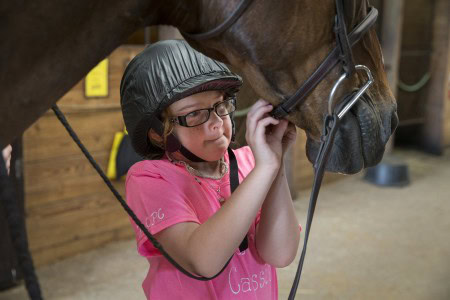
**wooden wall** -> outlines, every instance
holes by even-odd
[[[23,140],[24,146],[24,166],[26,218],[30,249],[37,266],[53,262],[100,246],[111,241],[132,237],[133,233],[126,214],[116,199],[70,137],[63,126],[54,115],[51,109],[25,132]],[[115,132],[123,130],[124,126],[120,109],[119,86],[122,74],[127,64],[136,54],[142,50],[144,46],[122,46],[113,52],[109,58],[109,95],[105,98],[84,98],[84,79],[80,82],[59,101],[58,105],[81,140],[105,172]],[[117,181],[115,185],[123,196],[124,188],[124,181]]]
[[[401,55],[399,64],[399,81],[409,85],[416,83],[429,71],[430,66],[433,12],[434,6],[434,1],[422,0],[413,0],[404,5],[404,15],[402,33]],[[402,89],[397,89],[397,95],[398,113],[400,121],[399,128],[397,129],[396,140],[399,144],[420,144],[420,134],[416,134],[422,129],[425,122],[425,115],[426,97],[429,85],[425,85],[420,89],[414,92],[409,92]]]
[[[399,81],[409,85],[414,85],[426,74],[430,74],[430,79],[423,87],[413,91],[406,91],[402,88],[397,89],[398,95],[397,99],[400,124],[396,134],[396,144],[417,146],[428,152],[439,154],[443,152],[444,148],[450,146],[450,112],[448,96],[449,89],[448,84],[450,69],[449,65],[450,55],[450,30],[448,14],[449,10],[449,0],[410,0],[404,6],[404,16],[399,74]]]
[[[422,142],[424,149],[432,153],[438,154],[442,154],[445,148],[450,146],[450,112],[449,91],[450,69],[450,23],[449,18],[450,4],[448,0],[434,0],[434,7],[432,25],[432,35],[431,46],[432,52],[430,62],[430,71],[431,77],[428,90],[426,96],[425,123],[422,136]]]
[[[445,117],[444,118],[445,122],[444,133],[444,143],[445,147],[450,147],[450,56],[447,62],[448,63],[447,70],[448,81],[447,85],[446,94],[447,94],[446,101]]]

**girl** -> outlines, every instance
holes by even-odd
[[[240,184],[231,195],[230,176],[233,182],[233,170],[229,162],[235,158],[226,151],[234,137],[235,95],[242,83],[241,78],[232,72],[223,64],[213,60],[192,49],[186,42],[179,40],[158,42],[150,46],[132,60],[125,71],[121,84],[121,105],[126,126],[136,152],[148,159],[131,166],[126,179],[126,198],[130,206],[141,221],[156,238],[172,258],[185,269],[197,276],[212,277],[221,271],[231,257],[230,262],[220,275],[209,281],[199,281],[184,275],[168,262],[133,222],[137,240],[138,252],[149,260],[150,268],[142,286],[148,299],[278,299],[276,268],[288,266],[295,259],[300,237],[300,229],[295,214],[284,171],[283,157],[296,138],[295,127],[284,120],[277,120],[267,115],[273,107],[264,100],[257,101],[248,113],[246,138],[249,146],[233,151],[238,164],[237,174]]]

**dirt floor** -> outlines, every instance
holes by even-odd
[[[347,177],[342,180],[324,186],[320,194],[312,229],[304,269],[296,299],[450,299],[450,149],[443,156],[437,157],[410,150],[396,151],[395,155],[407,163],[410,169],[411,185],[401,188],[380,188],[364,181],[361,174]],[[147,262],[136,254],[134,241],[125,241],[112,244],[98,250],[83,254],[37,270],[45,299],[77,300],[88,299],[123,299],[132,300],[145,298],[140,285],[147,271]],[[279,299],[287,299],[296,268],[296,262],[289,267],[279,270]],[[305,223],[309,191],[303,191],[294,203],[301,223]],[[0,293],[0,300],[27,299],[23,285]]]

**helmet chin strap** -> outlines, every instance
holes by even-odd
[[[201,158],[200,158],[191,152],[183,146],[175,136],[175,135],[171,134],[167,136],[166,145],[166,150],[170,153],[177,152],[175,151],[180,151],[182,155],[191,161],[196,162],[207,162]]]
[[[188,159],[194,162],[206,162],[201,158],[200,158],[191,152],[183,146],[173,133],[167,136],[166,143],[166,150],[170,153],[179,151]],[[151,128],[163,139],[164,133],[164,126],[162,122],[156,117],[153,115],[149,117],[150,127]]]

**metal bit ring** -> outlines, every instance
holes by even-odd
[[[368,81],[360,88],[348,103],[338,114],[338,118],[341,119],[346,113],[356,102],[361,96],[370,86],[374,82],[373,77],[369,68],[363,65],[356,65],[355,68],[357,70],[365,70],[368,77]],[[334,109],[335,105],[333,105],[333,101],[334,95],[337,89],[342,82],[347,78],[345,72],[337,81],[334,85],[330,93],[328,103],[328,113],[332,116]]]

